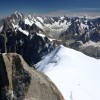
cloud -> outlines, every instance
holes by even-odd
[[[98,8],[72,8],[70,9],[64,10],[60,10],[52,12],[46,13],[43,15],[50,16],[64,16],[62,15],[71,16],[84,16],[85,15],[93,17],[98,16],[100,16],[100,9]]]

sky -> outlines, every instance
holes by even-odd
[[[86,13],[98,14],[99,16],[100,10],[100,0],[0,0],[0,17],[2,17],[7,16],[15,12],[16,11],[23,12],[21,13],[28,14],[52,14],[50,15],[54,14],[72,13],[71,14],[74,12],[75,13],[80,13],[84,12],[82,13],[88,12]]]

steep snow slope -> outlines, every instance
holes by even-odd
[[[36,65],[37,69],[38,70],[43,72],[51,78],[51,79],[57,86],[64,96],[65,100],[100,100],[100,77],[99,79],[100,73],[100,60],[97,60],[93,58],[87,56],[77,51],[67,48],[63,46],[61,46],[57,48],[43,59],[43,60]]]
[[[29,32],[25,30],[24,30],[18,25],[14,25],[12,22],[13,27],[17,29],[21,32],[27,36],[29,35]]]
[[[2,31],[3,27],[2,25],[0,28],[0,33]]]

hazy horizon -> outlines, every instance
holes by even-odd
[[[85,1],[87,0],[61,0],[63,1],[57,0],[33,0],[35,1],[31,0],[19,0],[21,1],[15,0],[17,1],[13,0],[8,0],[10,1],[5,0],[1,0],[0,3],[0,18],[6,17],[12,14],[16,11],[18,11],[25,14],[25,15],[32,14],[38,14],[43,15],[56,16],[67,15],[72,16],[79,15],[83,15],[85,14],[89,16],[99,16],[100,10],[100,1],[98,0],[93,1],[89,0]]]

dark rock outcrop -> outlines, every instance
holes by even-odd
[[[27,64],[20,55],[18,55],[15,53],[10,53],[6,54],[0,54],[0,100],[64,100],[63,96],[62,95],[56,87],[51,81],[48,77],[41,73],[36,71],[28,66]]]
[[[32,66],[38,62],[39,62],[46,52],[48,52],[48,50],[50,46],[47,47],[47,44],[49,45],[50,41],[47,43],[47,41],[45,41],[46,36],[45,38],[44,36],[44,38],[36,34],[40,31],[42,31],[38,26],[34,24],[31,26],[27,25],[23,22],[19,21],[19,26],[25,31],[27,31],[28,35],[24,34],[24,33],[17,29],[13,30],[15,29],[9,27],[7,28],[6,28],[8,24],[7,25],[5,20],[4,23],[2,31],[0,33],[0,53],[17,53],[21,55],[22,55],[22,56],[29,65]]]
[[[100,59],[100,46],[96,46],[90,45],[91,46],[83,47],[85,46],[80,46],[79,49],[79,51],[83,52],[84,54],[89,55],[92,57],[94,57],[98,59]]]

